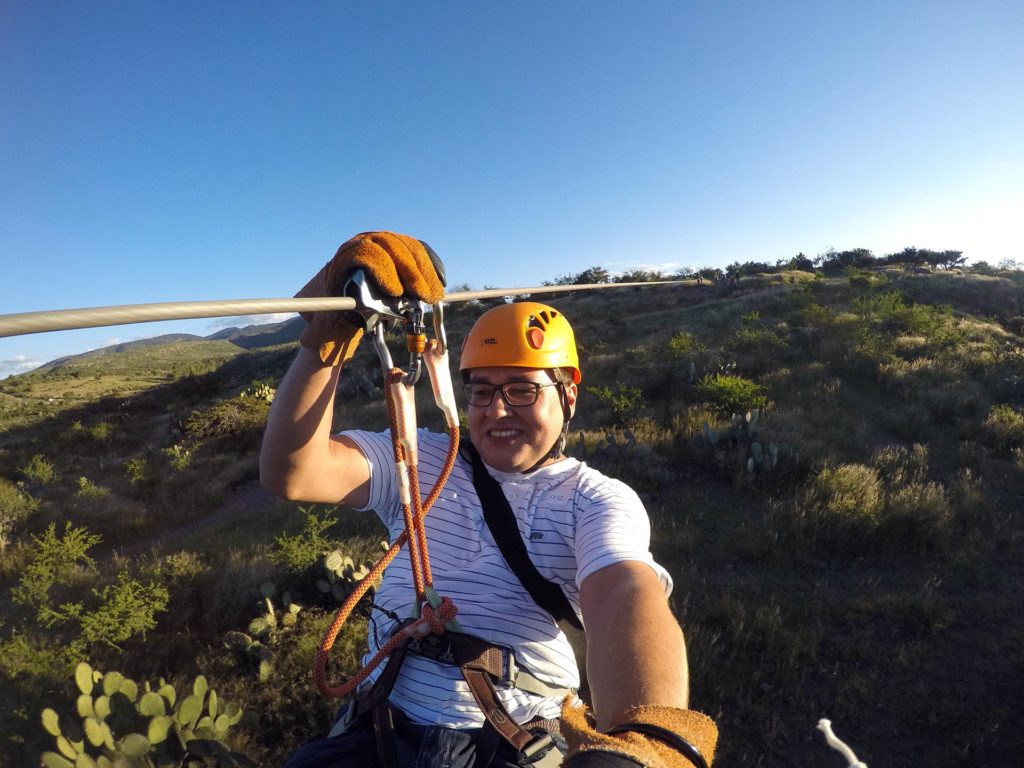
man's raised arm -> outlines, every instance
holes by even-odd
[[[368,500],[369,468],[361,452],[349,438],[331,436],[334,401],[341,367],[352,357],[364,333],[359,319],[338,311],[302,314],[308,325],[300,339],[301,349],[275,395],[260,455],[260,479],[265,488],[288,499],[364,506]],[[362,269],[376,290],[391,297],[407,296],[433,304],[444,296],[444,273],[440,260],[429,246],[414,238],[389,232],[363,232],[340,246],[334,257],[298,292],[297,297],[338,296],[354,270]]]

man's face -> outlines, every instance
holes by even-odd
[[[495,391],[493,401],[487,406],[468,405],[469,425],[471,440],[485,461],[494,468],[506,472],[522,472],[535,466],[549,451],[562,431],[563,413],[558,386],[545,386],[539,389],[537,400],[533,405],[510,407],[503,399],[500,391]],[[469,382],[498,386],[513,382],[530,382],[546,385],[552,384],[553,379],[547,370],[513,367],[489,367],[470,370]],[[577,395],[577,386],[571,383],[564,386],[570,407],[574,406]]]

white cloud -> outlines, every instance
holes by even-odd
[[[5,360],[0,360],[0,379],[26,372],[36,368],[43,364],[43,361],[28,355],[16,355],[15,357]]]
[[[295,316],[295,313],[273,313],[275,314],[248,315],[218,318],[213,319],[208,325],[207,329],[213,332],[224,329],[234,327],[242,328],[251,325],[262,325],[282,322]]]

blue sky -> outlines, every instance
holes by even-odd
[[[910,246],[962,250],[972,260],[1024,259],[1024,5],[1019,0],[962,2],[445,2],[433,3],[50,2],[4,0],[0,13],[0,313],[128,303],[292,295],[352,233],[388,228],[428,240],[446,262],[451,285],[527,286],[598,264],[616,272],[635,267],[719,266],[864,246],[881,255]],[[176,331],[209,334],[224,324],[206,320],[0,338],[0,376],[111,342]]]

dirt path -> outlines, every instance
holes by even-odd
[[[258,482],[254,481],[236,489],[217,510],[208,515],[178,527],[169,529],[144,541],[137,542],[119,549],[118,553],[123,556],[132,556],[156,547],[167,546],[193,534],[239,517],[244,513],[248,516],[263,509],[275,498],[260,486]]]

